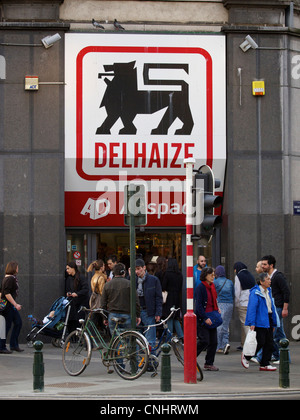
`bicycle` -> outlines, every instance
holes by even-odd
[[[150,370],[154,371],[151,376],[153,377],[157,375],[157,369],[159,365],[159,361],[158,358],[162,350],[161,349],[162,345],[166,343],[170,344],[178,361],[184,366],[184,346],[181,340],[173,336],[167,325],[167,321],[181,308],[176,308],[172,307],[170,310],[170,313],[167,318],[163,320],[159,323],[147,326],[147,328],[144,332],[148,331],[151,327],[163,326],[163,331],[161,336],[156,346],[151,348],[149,360],[149,364]],[[198,375],[198,381],[203,381],[203,373],[201,368],[197,362],[196,366]]]
[[[108,369],[112,363],[114,369],[121,378],[128,380],[134,380],[141,376],[147,368],[149,357],[149,346],[147,341],[141,333],[132,330],[120,331],[118,325],[123,323],[125,319],[119,318],[112,318],[116,324],[108,345],[91,319],[92,313],[100,313],[106,317],[105,310],[101,309],[88,309],[82,306],[80,310],[90,313],[86,320],[80,319],[81,326],[69,334],[66,339],[63,348],[63,366],[66,372],[72,376],[79,376],[86,368],[90,362],[92,354],[92,343],[99,352],[103,363],[107,368],[109,373],[114,372]]]

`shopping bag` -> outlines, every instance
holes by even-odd
[[[256,335],[256,331],[250,330],[249,330],[246,337],[243,348],[243,354],[246,356],[254,356],[256,352],[257,344]]]

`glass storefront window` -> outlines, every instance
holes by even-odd
[[[182,257],[181,252],[181,233],[169,232],[150,233],[146,232],[136,232],[136,254],[142,256],[146,263],[150,261],[153,256],[173,257],[177,259],[179,265],[181,268],[181,261]],[[119,261],[123,261],[128,268],[130,257],[130,253],[129,232],[123,232],[114,233],[108,232],[102,232],[97,234],[97,257],[106,261],[108,255],[113,254],[117,255]]]
[[[75,260],[79,270],[81,273],[85,273],[89,263],[88,261],[87,244],[87,234],[83,233],[67,233],[67,244],[66,263],[70,262]]]
[[[130,258],[130,252],[129,231],[94,231],[85,233],[79,232],[67,232],[67,262],[75,259],[81,272],[85,272],[90,262],[96,259],[102,259],[105,263],[109,255],[114,254],[117,256],[118,260],[124,262],[128,269]],[[146,263],[150,261],[154,256],[172,257],[176,258],[181,269],[182,265],[182,233],[178,232],[144,232],[136,230],[136,255],[142,256]]]

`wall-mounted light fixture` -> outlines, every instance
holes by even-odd
[[[245,37],[245,41],[241,44],[240,43],[240,48],[241,48],[243,52],[247,52],[250,48],[254,49],[267,50],[283,50],[286,48],[276,47],[259,47],[258,45],[249,34]]]
[[[30,44],[10,43],[0,43],[1,46],[15,46],[38,47],[42,47],[49,48],[61,39],[61,36],[57,33],[54,35],[47,36],[42,39],[41,40],[41,44]]]

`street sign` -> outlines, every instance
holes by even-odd
[[[300,201],[293,201],[293,214],[296,215],[300,215]]]

